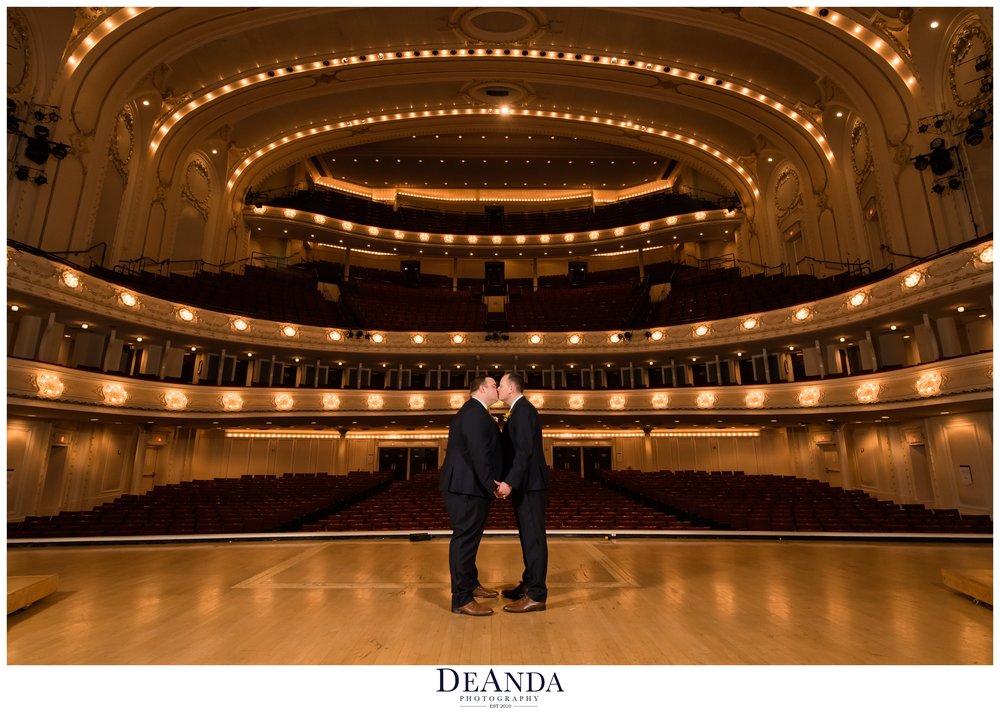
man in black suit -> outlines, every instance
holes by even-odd
[[[439,485],[453,530],[449,551],[449,562],[451,581],[452,613],[479,616],[492,615],[493,610],[479,604],[474,597],[497,598],[498,592],[483,588],[479,583],[476,557],[485,527],[491,501],[497,490],[496,479],[499,475],[499,428],[488,408],[498,400],[497,385],[493,377],[475,378],[470,385],[470,398],[453,418],[450,424],[445,459],[441,468]]]
[[[545,610],[546,604],[547,545],[545,527],[545,515],[550,477],[544,458],[541,429],[536,408],[523,396],[524,380],[519,374],[509,373],[502,377],[498,390],[499,396],[510,408],[501,436],[503,453],[502,481],[498,482],[497,497],[512,496],[525,570],[518,586],[501,591],[505,597],[515,599],[513,603],[503,606],[505,611],[519,613]]]

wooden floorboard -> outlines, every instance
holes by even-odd
[[[992,569],[992,545],[776,541],[550,539],[549,602],[546,612],[522,615],[503,614],[500,602],[485,602],[498,613],[483,620],[449,613],[447,541],[367,540],[17,548],[7,549],[9,575],[58,574],[60,590],[29,608],[8,615],[7,660],[10,665],[174,664],[497,665],[737,665],[782,664],[990,665],[993,661],[992,610],[957,596],[942,583],[941,569]],[[478,557],[481,581],[493,587],[517,582],[521,566],[518,542],[508,538],[487,538]]]

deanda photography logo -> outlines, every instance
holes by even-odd
[[[435,691],[450,698],[461,707],[484,707],[488,709],[510,709],[527,706],[538,707],[553,695],[566,692],[556,673],[533,670],[521,671],[508,671],[491,668],[483,670],[471,670],[442,667],[436,669]]]

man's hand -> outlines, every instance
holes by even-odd
[[[494,481],[498,486],[495,492],[495,496],[500,499],[506,499],[512,491],[511,487],[505,482],[501,482],[494,480]]]

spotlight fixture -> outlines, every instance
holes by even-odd
[[[914,160],[914,166],[917,170],[922,171],[926,170],[930,163],[929,155],[922,154],[917,156]]]
[[[66,158],[68,154],[69,148],[67,145],[61,143],[53,145],[51,149],[51,153],[52,157],[58,160],[62,160]]]
[[[44,174],[40,173],[35,176],[33,180],[36,185],[43,185],[47,183],[47,178]]]
[[[960,179],[956,176],[951,176],[948,180],[948,187],[953,190],[958,189],[961,185]]]
[[[982,80],[980,87],[980,92],[985,93],[990,93],[992,90],[992,79],[989,75]]]
[[[932,187],[932,191],[936,193],[936,194],[940,194],[944,192],[944,186],[939,183],[937,183]]]
[[[943,139],[935,139],[931,144],[932,150],[929,161],[930,168],[935,175],[943,175],[951,171],[954,165],[951,156],[951,149],[944,147]]]
[[[24,181],[29,178],[29,169],[25,166],[17,166],[15,173],[16,179]]]
[[[981,72],[987,70],[991,65],[991,60],[986,55],[982,55],[977,58],[977,62],[974,66],[976,72]]]
[[[928,130],[929,126],[926,124],[920,124],[918,127],[918,132],[921,133],[926,133]]]

